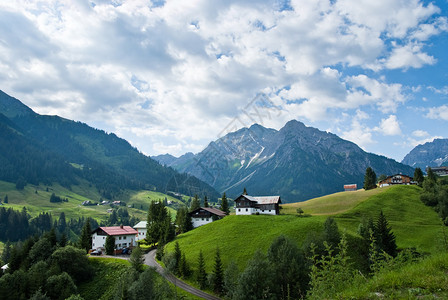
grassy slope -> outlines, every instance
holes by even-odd
[[[104,300],[113,299],[116,286],[120,277],[130,265],[128,261],[120,259],[99,257],[90,257],[89,259],[95,271],[94,277],[89,281],[80,285],[78,291],[85,300]],[[177,292],[181,299],[194,300],[201,299],[182,290],[177,287]],[[161,276],[157,276],[157,280],[163,280]],[[173,289],[175,287],[170,284]]]
[[[9,203],[4,205],[4,207],[11,207],[20,211],[25,205],[31,216],[35,216],[42,212],[48,212],[57,218],[63,210],[67,219],[72,218],[77,218],[82,216],[95,218],[99,221],[108,218],[107,210],[111,207],[109,205],[97,206],[81,206],[83,201],[88,200],[99,202],[101,195],[97,192],[96,188],[92,187],[86,182],[73,186],[69,190],[57,184],[48,187],[48,192],[46,191],[47,186],[42,185],[36,186],[28,184],[24,189],[20,191],[15,188],[15,184],[3,181],[0,181],[0,197],[3,202],[5,195],[8,195]],[[146,220],[147,212],[150,202],[165,199],[177,204],[181,203],[181,201],[171,196],[156,192],[150,191],[128,191],[121,195],[119,199],[130,205],[134,204],[134,208],[128,208],[129,213],[142,220]],[[63,198],[68,198],[68,202],[56,203],[51,203],[49,200],[52,193]],[[171,207],[168,207],[174,219],[176,210]]]
[[[415,264],[411,264],[397,270],[381,272],[377,275],[367,280],[356,281],[342,293],[341,299],[377,299],[381,298],[388,299],[448,299],[448,253],[442,253],[428,258]]]
[[[381,208],[388,219],[397,238],[398,247],[415,247],[420,251],[434,253],[438,251],[441,245],[442,229],[437,214],[430,208],[425,206],[419,199],[420,188],[413,186],[397,186],[373,191],[365,191],[341,193],[311,200],[297,204],[285,205],[287,207],[291,206],[290,212],[295,213],[294,205],[303,208],[306,213],[315,212],[312,217],[302,218],[292,215],[268,216],[229,216],[221,220],[198,228],[185,234],[179,235],[176,240],[180,243],[181,250],[186,252],[186,257],[193,269],[196,269],[198,253],[202,248],[208,270],[212,269],[216,247],[220,248],[223,262],[225,266],[233,259],[242,271],[247,261],[258,248],[265,252],[273,239],[281,234],[285,234],[295,240],[300,246],[308,233],[321,231],[327,215],[333,215],[336,219],[340,230],[356,237],[359,223],[364,215],[372,215],[375,219]],[[169,252],[174,250],[174,242],[166,245]],[[341,213],[333,214],[333,209]],[[288,212],[288,208],[281,211]]]

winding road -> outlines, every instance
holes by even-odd
[[[144,256],[145,258],[145,264],[149,266],[154,267],[159,274],[160,274],[166,279],[172,283],[176,286],[194,295],[204,299],[211,300],[220,300],[220,298],[209,294],[201,290],[195,288],[189,285],[181,280],[177,278],[173,275],[165,271],[163,268],[155,259],[156,250],[152,250]]]

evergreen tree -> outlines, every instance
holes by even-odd
[[[207,284],[207,276],[205,262],[203,255],[202,250],[200,250],[198,258],[197,281],[199,283],[200,289],[205,289]]]
[[[4,199],[4,203],[7,203],[5,204],[9,203],[8,195],[5,195]]]
[[[208,199],[207,196],[204,196],[204,207],[209,207]]]
[[[225,212],[227,216],[230,213],[228,201],[226,195],[226,194],[224,191],[221,201],[222,201],[221,204],[221,210]]]
[[[427,179],[430,181],[435,182],[437,181],[437,177],[435,173],[434,173],[430,167],[428,167],[427,172]]]
[[[218,247],[216,250],[214,268],[213,273],[214,283],[213,281],[214,290],[218,295],[222,295],[223,291],[224,281],[224,274],[222,262],[220,256],[220,252]]]
[[[115,247],[115,237],[110,235],[109,234],[106,238],[105,243],[105,250],[107,255],[113,255]]]
[[[328,242],[327,243],[333,247],[333,250],[339,244],[341,237],[338,228],[337,224],[334,218],[330,217],[328,217],[325,222],[324,225],[324,240]]]
[[[243,190],[243,195],[247,195],[247,191],[245,186]]]
[[[178,242],[176,241],[175,245],[174,254],[175,265],[174,266],[174,273],[177,275],[181,274],[180,273],[180,267],[179,269],[181,259],[182,257],[182,253]]]
[[[82,231],[79,240],[79,244],[80,248],[85,250],[87,254],[87,252],[91,249],[91,233],[90,218],[87,218],[87,219],[82,229]]]
[[[364,187],[362,187],[366,190],[369,190],[375,188],[376,188],[376,181],[377,183],[376,175],[372,168],[370,167],[369,166],[366,170],[366,172],[364,178]]]
[[[395,239],[395,235],[393,233],[385,216],[381,210],[376,223],[374,236],[375,236],[377,244],[379,249],[383,250],[394,258],[397,254],[397,247]]]
[[[223,287],[225,295],[230,299],[232,299],[238,284],[238,276],[239,276],[237,264],[233,261],[231,261],[226,268],[224,272],[224,285]]]
[[[136,271],[140,273],[143,271],[144,259],[143,253],[142,249],[138,246],[132,250],[132,252],[129,261],[131,264],[132,268]]]
[[[188,278],[191,274],[191,270],[189,265],[186,259],[185,254],[186,253],[182,253],[181,257],[180,264],[179,268],[181,276],[184,278]]]
[[[199,199],[197,194],[196,194],[193,199],[190,206],[190,212],[191,212],[199,208],[200,208],[200,204]]]
[[[61,212],[57,225],[57,228],[60,233],[66,232],[65,231],[67,226],[65,214],[64,212]]]
[[[421,169],[417,167],[414,172],[414,177],[413,179],[421,188],[424,180],[424,178],[423,173]]]

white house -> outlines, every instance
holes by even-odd
[[[257,197],[246,195],[240,195],[235,201],[235,207],[236,215],[245,215],[262,214],[279,215],[279,204],[281,204],[280,196],[269,196]]]
[[[192,223],[194,228],[210,223],[214,221],[222,218],[226,216],[225,212],[215,208],[205,207],[201,207],[189,213],[190,217],[191,215]]]
[[[105,227],[100,227],[92,232],[92,249],[98,249],[105,250],[105,241],[107,236],[113,236],[115,239],[115,249],[120,249],[128,247],[134,247],[136,244],[136,237],[138,233],[136,230],[129,226],[122,226]]]
[[[133,228],[137,230],[138,233],[136,237],[136,242],[137,242],[146,238],[147,230],[147,221],[140,221],[140,222],[136,224]]]

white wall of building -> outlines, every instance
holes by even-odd
[[[235,211],[236,211],[236,215],[250,215],[258,213],[260,214],[264,214],[275,215],[276,213],[275,209],[271,210],[263,210],[255,208],[236,208]]]
[[[194,228],[207,224],[213,222],[213,220],[210,216],[210,218],[196,218],[192,217],[192,223]]]
[[[136,235],[118,235],[113,237],[115,237],[115,249],[119,249],[128,247],[133,246],[135,246],[136,239]],[[104,248],[105,244],[106,236],[104,235],[98,235],[95,232],[92,236],[92,248],[95,249]]]
[[[135,239],[136,242],[142,240],[146,238],[147,232],[147,228],[136,228],[136,229],[138,233]]]

